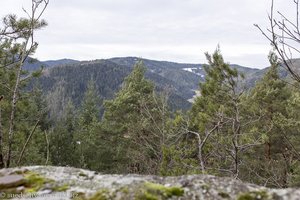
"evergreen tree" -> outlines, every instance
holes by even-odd
[[[42,100],[41,93],[37,87],[33,91],[27,92],[22,92],[22,98],[19,102],[17,106],[17,112],[15,116],[16,121],[19,122],[15,126],[15,133],[16,137],[14,141],[13,147],[14,151],[12,154],[11,166],[30,165],[44,165],[46,161],[47,154],[46,143],[44,133],[45,128],[48,123],[45,116],[46,112],[46,106]],[[6,137],[3,144],[7,145]]]
[[[129,173],[127,172],[140,173],[158,173],[158,171],[162,156],[162,148],[167,131],[165,130],[168,113],[167,109],[166,102],[162,96],[158,95],[154,92],[154,84],[144,78],[145,68],[142,62],[140,61],[136,63],[132,72],[125,80],[122,89],[118,92],[113,100],[107,101],[105,103],[105,109],[103,126],[107,135],[103,137],[108,138],[114,151],[113,152],[111,163],[118,172]]]
[[[199,163],[196,154],[197,154],[195,148],[197,145],[197,140],[191,135],[187,135],[188,131],[189,121],[184,113],[176,112],[174,119],[169,119],[169,132],[171,136],[170,140],[167,145],[163,145],[163,153],[159,174],[165,176],[175,176],[191,174],[198,174],[202,172],[199,169]]]
[[[2,91],[0,91],[10,106],[4,105],[0,105],[3,112],[0,120],[1,127],[0,134],[0,167],[4,167],[3,145],[7,146],[7,150],[5,158],[5,165],[8,167],[15,162],[15,157],[14,153],[18,151],[15,149],[20,146],[16,145],[18,137],[14,136],[19,134],[18,128],[21,125],[17,123],[18,119],[18,115],[21,116],[19,103],[20,99],[24,98],[22,88],[26,85],[26,81],[36,74],[26,74],[23,69],[23,66],[29,56],[33,55],[38,45],[33,36],[35,31],[44,27],[47,25],[45,21],[40,19],[44,11],[48,4],[49,0],[41,1],[32,1],[31,11],[26,12],[28,17],[29,18],[19,18],[15,15],[8,15],[3,20],[3,26],[0,30],[0,73],[1,87],[4,86]],[[22,137],[26,137],[23,134]]]
[[[205,173],[207,168],[210,173],[222,175],[228,174],[226,175],[237,177],[239,176],[240,168],[242,161],[241,153],[255,144],[256,139],[250,134],[244,131],[243,126],[245,119],[241,112],[242,108],[241,101],[243,91],[241,87],[241,80],[244,76],[235,69],[230,68],[229,64],[225,63],[219,49],[217,49],[212,56],[208,54],[206,54],[209,65],[205,67],[206,75],[205,83],[200,83],[200,90],[201,94],[195,101],[190,112],[191,124],[191,130],[187,132],[195,135],[195,139],[197,140],[197,151],[199,163],[202,173]]]
[[[251,91],[249,96],[245,103],[248,113],[253,116],[259,116],[259,120],[250,127],[252,132],[255,132],[265,139],[262,146],[258,146],[250,152],[256,155],[255,159],[251,156],[247,161],[245,165],[246,171],[250,171],[250,173],[244,173],[250,175],[250,177],[244,177],[250,181],[262,184],[268,183],[266,184],[272,187],[288,187],[288,175],[292,164],[293,156],[290,137],[292,136],[291,132],[286,134],[286,130],[290,130],[291,126],[289,115],[288,106],[292,95],[291,91],[286,82],[280,79],[278,72],[279,63],[275,54],[271,52],[269,58],[271,64],[270,68],[262,79],[256,85]],[[289,124],[290,127],[286,126]]]
[[[137,131],[140,130],[140,104],[142,101],[146,101],[151,98],[154,90],[154,85],[150,82],[144,78],[145,68],[142,62],[138,62],[129,76],[125,78],[122,88],[116,95],[114,99],[104,102],[105,109],[104,116],[104,127],[106,128],[109,135],[109,139],[111,142],[111,146],[114,150],[114,153],[111,157],[111,164],[114,165],[115,170],[123,172],[129,172],[134,170],[131,168],[136,168],[134,159],[130,157],[129,152],[134,149],[134,145],[132,141],[133,131]]]
[[[292,156],[289,158],[292,158],[291,162],[289,163],[289,167],[287,181],[289,187],[299,187],[300,185],[300,153],[299,155],[300,149],[300,140],[299,136],[300,128],[300,93],[298,88],[297,88],[292,87],[291,90],[292,94],[290,98],[286,107],[287,109],[288,116],[288,120],[284,120],[280,121],[280,127],[282,131],[289,150]]]
[[[50,137],[50,146],[51,160],[53,164],[53,165],[64,166],[70,165],[72,166],[76,166],[76,156],[74,150],[75,152],[76,143],[74,140],[74,134],[78,127],[78,123],[77,114],[74,106],[71,100],[70,99],[66,106],[64,118],[57,122],[55,124],[53,128],[49,133]]]
[[[99,147],[95,145],[98,138],[98,128],[100,124],[100,116],[101,100],[97,92],[94,80],[92,78],[88,84],[86,91],[84,95],[83,101],[79,110],[78,117],[78,126],[75,132],[74,141],[76,144],[76,148],[75,153],[78,167],[93,169],[97,169],[99,167],[93,166],[98,163],[97,157],[95,152],[97,152]]]
[[[88,83],[86,91],[84,94],[84,97],[82,102],[79,114],[79,123],[80,127],[84,128],[88,128],[88,126],[94,123],[99,121],[100,117],[100,111],[102,102],[97,92],[95,82],[92,78]]]

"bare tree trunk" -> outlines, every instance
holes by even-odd
[[[33,135],[36,129],[36,128],[38,125],[40,121],[41,120],[38,120],[35,125],[27,139],[23,147],[18,160],[17,162],[17,166],[19,166],[22,159],[27,146]]]
[[[33,36],[35,29],[39,29],[37,24],[41,16],[45,10],[49,2],[49,0],[39,0],[41,1],[32,0],[32,6],[30,15],[27,11],[25,11],[28,16],[30,20],[30,24],[28,28],[28,33],[23,37],[24,41],[22,44],[23,45],[20,49],[19,57],[20,59],[17,64],[16,80],[12,96],[11,105],[11,110],[9,123],[8,142],[8,147],[6,159],[6,167],[10,167],[11,157],[12,151],[12,147],[14,136],[15,117],[16,109],[17,104],[19,96],[19,89],[21,81],[21,78],[22,68],[26,59],[29,55],[29,54],[34,52],[35,48],[36,48],[38,43],[34,42]],[[41,4],[45,4],[44,5],[39,13],[38,10],[37,10]],[[40,25],[41,28],[44,25]]]
[[[213,132],[221,126],[228,122],[221,122],[222,120],[218,122],[211,130],[205,131],[205,135],[202,141],[200,134],[200,133],[192,131],[188,131],[188,133],[194,134],[197,137],[198,141],[198,160],[199,162],[200,170],[202,173],[203,175],[206,171],[205,168],[205,164],[203,156],[203,149],[207,141]]]
[[[22,68],[25,60],[27,56],[26,55],[26,48],[28,44],[29,38],[27,38],[26,42],[24,45],[22,52],[21,59],[18,64],[18,69],[16,78],[16,82],[14,88],[12,100],[11,105],[11,111],[9,125],[9,130],[8,137],[9,135],[8,142],[8,150],[7,154],[6,167],[8,168],[10,165],[12,148],[14,132],[15,114],[16,110],[16,106],[18,99],[18,94],[21,76]]]
[[[233,174],[234,172],[234,177],[237,178],[239,174],[239,152],[240,148],[239,143],[239,137],[241,133],[240,123],[240,119],[238,103],[237,99],[235,99],[234,102],[235,115],[233,121],[232,130],[233,128],[233,133],[234,133],[232,141],[234,154],[233,157],[234,161],[234,167]]]
[[[205,165],[202,153],[203,149],[203,144],[199,144],[198,154],[198,158],[200,162],[201,170],[202,174],[206,173],[205,172]]]
[[[234,149],[235,153],[234,151],[234,177],[237,178],[239,174],[239,155],[238,157],[239,150],[237,146],[235,146]]]
[[[2,118],[2,111],[0,106],[0,168],[4,168],[5,167],[4,163],[3,154],[3,133]]]
[[[270,151],[271,147],[270,141],[269,141],[265,143],[265,156],[267,160],[270,160],[271,158],[271,149]]]
[[[47,147],[46,146],[47,150],[47,153],[45,165],[48,165],[49,157],[50,153],[49,146],[50,146],[48,138],[47,133],[48,132],[44,131],[46,141]]]

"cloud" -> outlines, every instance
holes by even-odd
[[[212,0],[208,1],[200,0],[86,0],[51,0],[44,17],[50,25],[36,35],[40,45],[36,55],[41,59],[53,59],[63,57],[88,60],[105,57],[124,56],[128,55],[187,62],[204,61],[203,52],[212,51],[220,44],[224,55],[228,55],[229,62],[254,66],[266,67],[268,64],[266,60],[269,49],[269,44],[252,24],[257,23],[265,27],[267,26],[267,15],[270,5],[270,1],[252,0]],[[19,0],[7,1],[6,5],[0,8],[0,14],[8,10],[15,13],[21,13],[19,6],[31,0]],[[286,10],[291,10],[291,6],[287,5],[286,0],[276,0],[277,5]]]

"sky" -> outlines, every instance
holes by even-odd
[[[90,60],[115,57],[134,56],[151,59],[190,63],[206,63],[204,52],[212,53],[219,46],[226,62],[250,67],[263,68],[269,65],[267,56],[272,47],[253,24],[258,24],[263,28],[268,27],[268,14],[270,10],[271,0],[51,0],[43,16],[49,25],[36,33],[36,40],[40,43],[35,57],[41,60],[50,60],[66,58],[81,60]],[[25,16],[22,8],[29,9],[31,0],[1,0],[0,17],[4,17],[6,14],[13,13],[19,16]],[[275,9],[291,14],[295,13],[293,0],[275,0]]]

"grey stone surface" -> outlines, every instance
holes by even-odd
[[[0,178],[0,189],[14,187],[20,186],[20,185],[24,184],[25,181],[23,176],[19,175],[5,175],[1,177]]]
[[[80,194],[84,194],[87,199],[95,194],[97,191],[102,190],[108,191],[111,199],[133,199],[137,196],[134,194],[138,191],[144,191],[138,186],[147,183],[155,183],[167,188],[172,187],[182,188],[184,192],[183,195],[177,196],[171,196],[166,199],[195,200],[202,199],[209,200],[238,199],[246,195],[252,197],[253,200],[258,199],[265,200],[269,199],[282,200],[296,200],[300,199],[300,190],[296,188],[282,189],[271,189],[256,185],[242,182],[231,178],[223,177],[218,177],[207,175],[194,175],[173,177],[146,176],[133,174],[125,175],[109,175],[101,174],[91,171],[67,167],[37,166],[31,166],[33,167],[28,167],[8,169],[7,173],[12,173],[15,171],[26,169],[42,175],[47,178],[54,180],[59,185],[68,185],[69,187],[65,192],[54,192],[48,189],[44,189],[36,193],[33,197],[24,195],[13,199],[35,199],[40,200],[45,199],[54,200],[69,199]],[[1,170],[0,174],[4,174]]]

